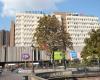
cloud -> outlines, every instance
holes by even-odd
[[[59,3],[65,0],[0,0],[0,1],[3,5],[2,12],[2,16],[11,16],[15,14],[17,12],[22,11],[26,11],[39,10],[52,11],[57,9],[56,4],[57,3]]]

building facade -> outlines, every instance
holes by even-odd
[[[55,15],[58,19],[59,20],[61,21],[64,26],[66,26],[66,30],[69,34],[70,32],[71,39],[72,37],[73,46],[75,50],[75,51],[80,52],[81,52],[85,44],[84,43],[84,39],[90,36],[88,35],[89,31],[91,31],[91,29],[98,29],[100,27],[99,18],[94,16],[90,16],[81,14],[74,13],[58,12],[54,12],[53,15]],[[17,13],[16,16],[15,31],[15,46],[31,46],[32,44],[33,37],[35,30],[35,29],[38,25],[38,21],[40,18],[44,16],[44,14],[36,13],[38,14],[34,13]],[[63,19],[63,23],[62,21]]]
[[[88,33],[92,30],[90,29],[95,29],[95,30],[99,28],[100,28],[100,24],[99,19],[98,17],[85,15],[81,14],[73,13],[67,13],[63,12],[65,13],[58,12],[53,13],[57,16],[57,15],[61,16],[61,17],[63,20],[63,22],[66,27],[67,32],[70,33],[71,39],[72,37],[73,46],[75,50],[75,51],[80,52],[81,52],[84,46],[85,46],[84,41],[84,39],[89,37]]]
[[[45,51],[41,50],[37,49],[39,48],[33,48],[32,50],[32,47],[8,47],[4,48],[6,47],[1,47],[0,50],[0,62],[17,62],[30,61],[46,61],[50,60],[50,56],[47,55]],[[25,54],[29,55],[29,58],[28,59],[24,59],[23,56],[23,54]]]
[[[15,22],[13,21],[11,21],[11,25],[10,32],[10,47],[16,46],[15,45]]]
[[[0,33],[0,47],[5,46],[9,46],[10,42],[10,35],[9,31],[3,30],[1,30]]]
[[[16,16],[15,30],[15,46],[31,46],[32,45],[33,35],[35,31],[35,29],[38,25],[38,20],[45,15],[41,13],[17,13]]]

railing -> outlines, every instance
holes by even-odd
[[[30,80],[48,80],[34,75],[32,75],[31,77],[30,75]]]
[[[38,73],[35,75],[46,79],[52,79],[53,80],[53,78],[77,78],[90,77],[100,76],[100,71],[99,67],[89,67],[85,68],[79,67],[81,68],[67,68],[64,72],[64,68],[62,71],[57,71],[45,72],[41,73],[43,72],[39,73]]]

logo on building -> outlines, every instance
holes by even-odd
[[[23,53],[22,55],[22,59],[26,60],[30,58],[30,55],[27,53]]]
[[[73,59],[77,59],[77,52],[73,51],[70,52],[70,57]]]

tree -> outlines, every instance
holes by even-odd
[[[65,54],[66,48],[68,48],[72,49],[72,44],[70,34],[66,32],[68,31],[65,30],[65,26],[63,24],[63,20],[62,18],[62,23],[60,22],[59,21],[54,15],[52,16],[48,15],[50,16],[46,16],[42,17],[39,21],[39,24],[37,28],[36,29],[36,33],[35,31],[34,38],[36,39],[37,43],[41,49],[44,49],[50,52],[51,54],[52,52],[53,60],[53,68],[55,63],[54,60],[54,50],[60,49],[60,50],[64,51]],[[64,64],[66,70],[66,63],[65,62],[66,62],[64,58]]]
[[[62,25],[60,21],[59,23],[59,21],[54,15],[52,16],[48,15],[50,16],[45,16],[44,14],[44,17],[40,18],[39,22],[38,20],[39,23],[37,29],[36,27],[36,31],[34,35],[34,39],[36,40],[38,45],[40,49],[43,49],[47,50],[52,51],[57,48],[60,49],[64,49],[65,51],[66,46],[68,48],[72,48],[72,44],[70,34],[65,31],[64,28],[65,26]]]
[[[82,55],[83,59],[87,60],[85,59],[90,58],[99,58],[100,60],[100,29],[94,30],[93,28],[91,32],[89,32],[90,37],[85,39],[84,41],[86,45],[85,46],[82,51]]]

